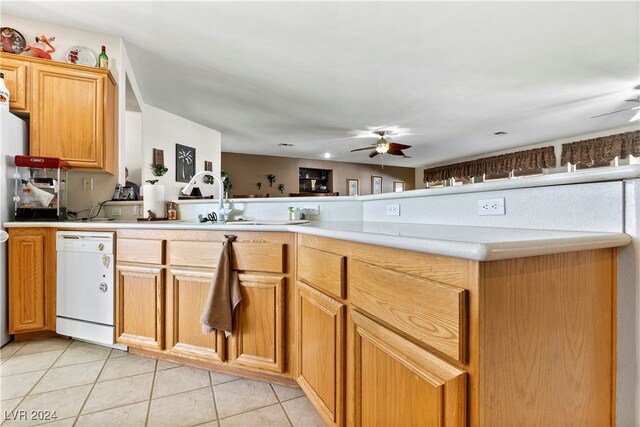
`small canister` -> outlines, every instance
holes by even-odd
[[[176,204],[173,202],[168,202],[167,205],[167,219],[170,220],[177,220],[177,213]]]

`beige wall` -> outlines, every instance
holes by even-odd
[[[222,169],[228,172],[233,186],[230,195],[239,194],[268,194],[273,197],[282,196],[277,187],[281,182],[287,186],[284,195],[298,192],[298,171],[300,167],[332,170],[333,184],[333,192],[339,192],[341,196],[348,195],[346,185],[347,178],[359,179],[359,195],[371,194],[371,175],[383,176],[383,193],[392,192],[393,181],[405,181],[405,190],[413,190],[415,186],[415,175],[414,168],[410,168],[372,165],[331,161],[300,159],[296,158],[227,153],[222,152]],[[271,173],[277,177],[273,187],[269,187],[266,176]],[[262,182],[262,189],[258,191],[257,182]]]

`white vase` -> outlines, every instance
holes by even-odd
[[[143,201],[143,217],[148,218],[149,216],[148,210],[156,214],[156,218],[166,218],[165,189],[164,185],[157,185],[145,184],[142,189]]]

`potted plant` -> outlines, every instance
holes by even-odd
[[[276,176],[270,173],[270,174],[267,175],[268,183],[269,181],[269,186],[272,187],[276,180]]]

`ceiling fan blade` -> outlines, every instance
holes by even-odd
[[[633,102],[640,103],[640,95],[639,97],[630,99],[627,99],[624,101],[629,102]]]
[[[413,147],[410,145],[408,145],[396,143],[390,143],[389,145],[390,149],[401,149],[399,150],[407,149]]]
[[[401,149],[400,149],[394,148],[396,149],[389,149],[387,153],[387,154],[397,156],[405,156]]]
[[[372,158],[379,154],[376,150],[373,150],[369,155],[370,158]]]
[[[592,119],[595,118],[602,117],[608,115],[615,114],[621,112],[628,111],[640,108],[640,107],[630,107],[632,108],[628,108],[620,110],[610,112],[598,115],[591,117]]]
[[[361,151],[365,150],[369,150],[372,148],[370,147],[363,147],[365,148],[360,148],[351,150],[351,152]]]

